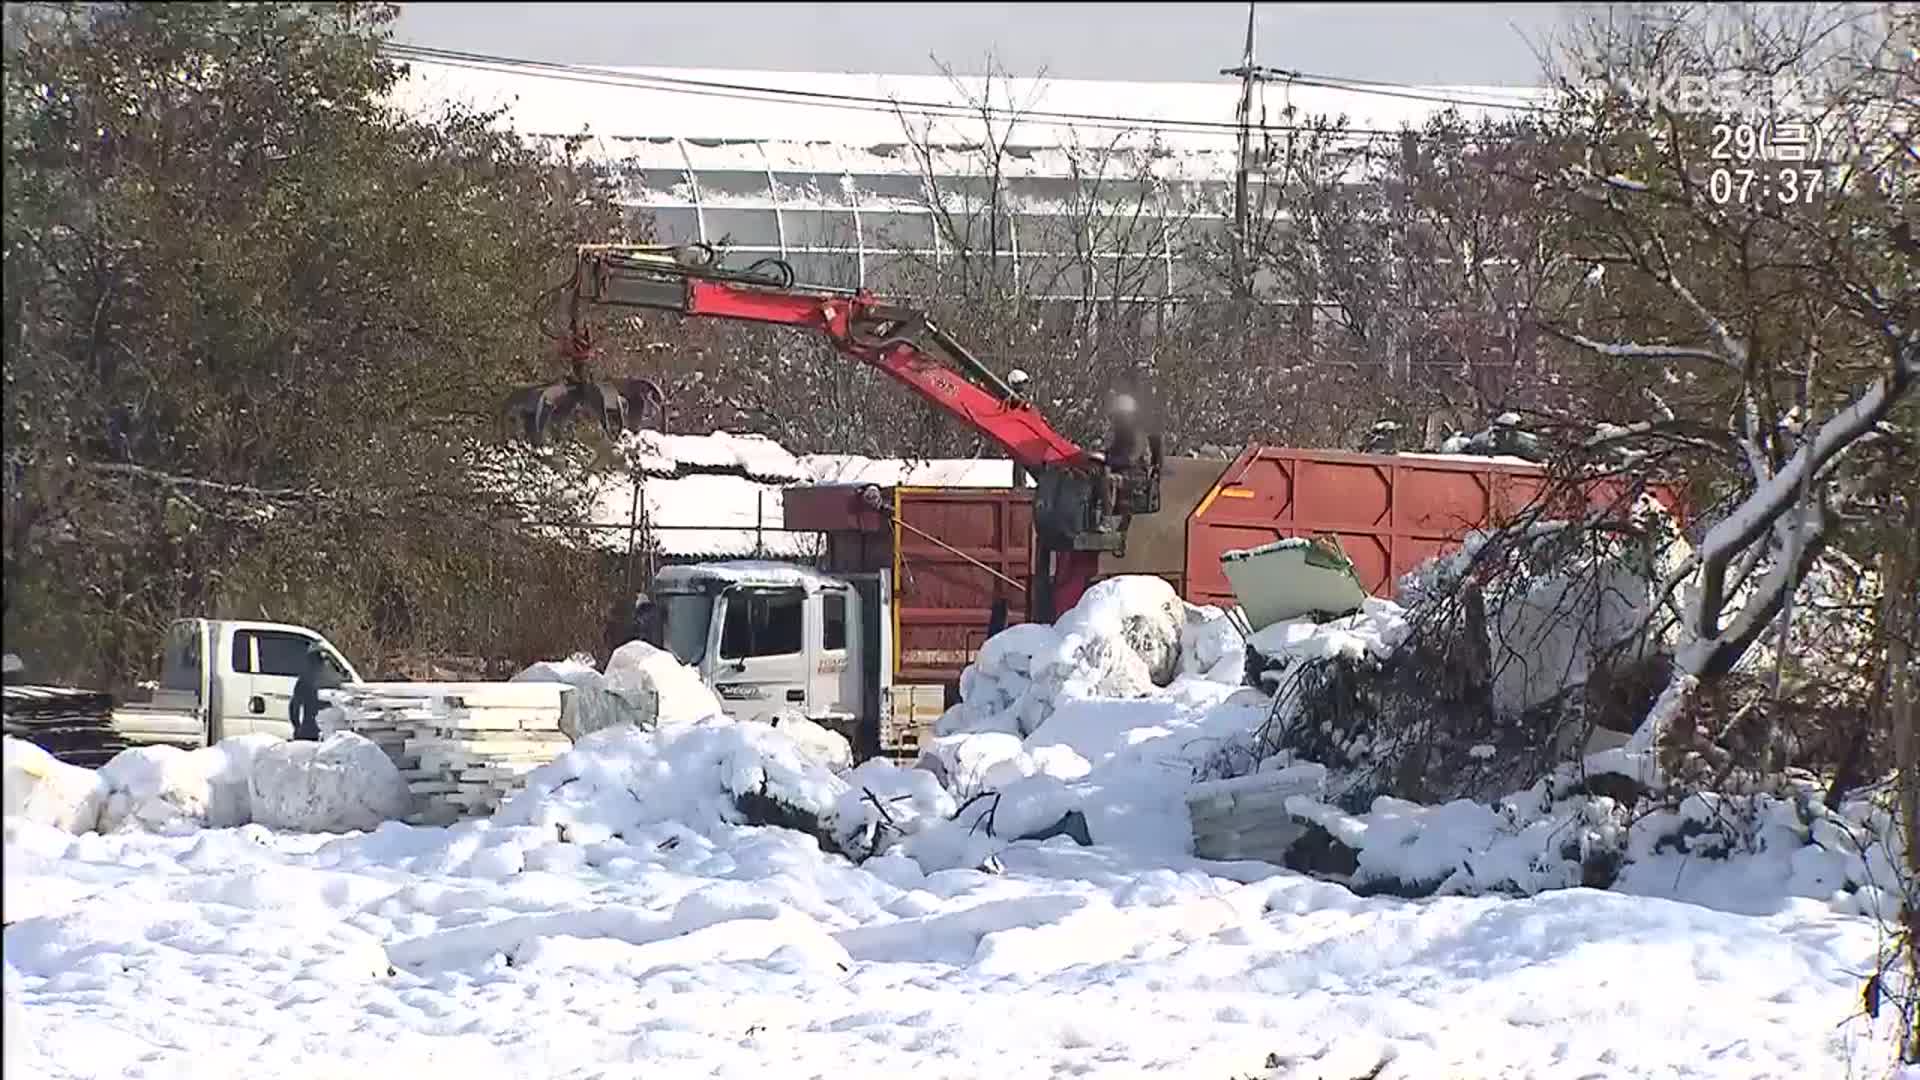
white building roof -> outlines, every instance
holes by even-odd
[[[675,68],[497,69],[415,61],[395,94],[405,109],[431,111],[451,101],[502,112],[502,123],[530,138],[585,137],[585,154],[617,168],[623,204],[648,216],[659,241],[713,243],[748,261],[770,255],[786,260],[803,283],[893,291],[904,260],[939,263],[946,243],[929,210],[935,204],[963,219],[979,205],[989,167],[1003,181],[1001,205],[1012,217],[995,253],[1037,298],[1171,300],[1195,281],[1183,258],[1226,222],[1236,160],[1238,82],[1152,83],[743,71]],[[1488,87],[1416,88],[1388,93],[1274,83],[1260,88],[1256,153],[1285,125],[1344,115],[1354,130],[1398,131],[1448,107],[1445,98],[1484,103],[1460,108],[1467,118],[1509,115],[1534,92]],[[1006,153],[990,157],[979,146],[1004,142]],[[991,132],[972,103],[989,103]],[[939,178],[937,200],[925,177]],[[1093,215],[1110,224],[1089,229]]]
[[[644,67],[552,70],[501,70],[414,61],[396,94],[404,108],[429,109],[448,100],[506,110],[505,123],[525,134],[628,140],[758,141],[862,148],[903,144],[903,120],[929,133],[934,143],[972,143],[982,135],[975,102],[1024,115],[1006,141],[1023,148],[1105,145],[1117,136],[1139,138],[1154,132],[1169,146],[1232,153],[1240,85],[1236,80],[1143,83],[1097,80],[961,77]],[[1261,99],[1266,124],[1283,125],[1290,106],[1295,121],[1314,116],[1346,116],[1353,128],[1391,131],[1418,124],[1447,106],[1438,97],[1485,104],[1461,108],[1465,117],[1511,115],[1511,105],[1540,101],[1539,92],[1508,87],[1451,86],[1398,88],[1391,93],[1276,83],[1262,84]]]

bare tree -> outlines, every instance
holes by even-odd
[[[1590,149],[1552,181],[1567,199],[1572,247],[1564,304],[1548,327],[1561,340],[1607,366],[1642,366],[1654,408],[1599,437],[1613,443],[1680,435],[1726,483],[1729,508],[1709,527],[1684,571],[1692,590],[1674,681],[1634,738],[1638,750],[1657,744],[1700,684],[1726,675],[1781,615],[1816,559],[1838,538],[1873,457],[1860,451],[1911,423],[1911,390],[1920,373],[1920,283],[1911,246],[1900,243],[1917,191],[1908,140],[1915,114],[1916,75],[1891,57],[1901,25],[1842,6],[1822,11],[1776,8],[1698,14],[1637,11],[1633,20],[1593,19],[1572,45],[1573,55],[1611,76],[1605,83],[1563,79],[1564,130]],[[1690,110],[1649,89],[1674,85],[1674,74],[1717,76],[1711,85],[1747,85],[1789,74],[1818,89],[1819,104],[1778,102],[1770,127],[1751,116]],[[1764,161],[1757,143],[1763,129],[1804,154],[1819,143],[1818,159]],[[1723,48],[1728,33],[1744,44],[1738,52]]]

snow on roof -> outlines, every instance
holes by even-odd
[[[810,480],[810,473],[795,456],[766,435],[717,432],[706,434],[666,434],[654,431],[643,431],[622,436],[622,448],[633,467],[645,475],[671,477],[708,473],[743,476],[762,481],[796,483]]]
[[[857,455],[818,454],[803,456],[800,460],[816,484],[871,484],[884,487],[913,486],[971,488],[1013,486],[1013,462],[1005,459],[875,459]],[[1033,487],[1032,478],[1028,477],[1024,486]]]
[[[625,528],[638,518],[659,554],[669,558],[734,558],[754,555],[775,558],[811,558],[820,552],[821,540],[817,533],[784,530],[783,484],[761,482],[745,476],[700,474],[678,477],[642,477],[639,507],[635,505],[633,480],[625,476],[608,477],[596,491],[592,513],[592,542],[608,550],[626,550],[628,533]]]
[[[663,568],[655,575],[654,586],[656,592],[690,588],[702,581],[720,581],[736,584],[782,587],[797,586],[811,591],[841,587],[840,582],[807,568],[784,563],[756,560],[738,560],[690,566],[675,566]]]
[[[549,530],[564,542],[618,552],[627,550],[630,531],[650,540],[655,551],[669,559],[724,559],[728,558],[813,559],[824,549],[820,533],[784,529],[784,489],[813,483],[971,488],[1012,486],[1013,465],[1006,459],[876,459],[855,455],[828,454],[796,456],[765,435],[727,433],[673,434],[645,431],[622,436],[621,447],[628,469],[594,475],[583,493],[589,501],[584,529],[552,525]],[[506,458],[508,472],[525,471],[520,483],[540,483],[539,453],[529,452],[516,461]]]
[[[980,141],[979,120],[964,114],[983,97],[1002,110],[1119,118],[1122,122],[1027,116],[1017,124],[1010,144],[1022,147],[1066,147],[1109,144],[1129,129],[1143,132],[1168,121],[1190,123],[1157,132],[1167,147],[1231,153],[1236,133],[1232,123],[1241,85],[1230,79],[1185,83],[1023,78],[986,80],[972,77],[722,70],[660,67],[607,68],[613,75],[584,91],[577,80],[545,77],[538,73],[479,69],[415,60],[394,94],[401,108],[428,112],[448,101],[504,110],[503,122],[528,135],[574,136],[584,132],[600,141],[626,140],[666,146],[678,140],[735,141],[890,148],[912,169],[901,117],[888,102],[899,101],[907,122],[937,143],[963,144]],[[1345,116],[1356,129],[1389,130],[1418,125],[1448,104],[1359,90],[1290,85],[1263,88],[1265,103],[1275,112],[1290,106],[1298,117]],[[1459,109],[1465,118],[1512,116],[1511,106],[1540,100],[1541,91],[1507,87],[1413,87],[1424,98],[1453,98],[1481,104]],[[787,92],[789,96],[688,86],[687,82],[717,83]],[[791,92],[865,99],[858,102],[795,98]],[[943,106],[934,116],[918,102]],[[754,168],[781,168],[780,163],[759,163]]]

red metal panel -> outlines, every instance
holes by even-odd
[[[1394,484],[1392,464],[1318,460],[1302,455],[1295,458],[1294,519],[1304,527],[1309,523],[1330,531],[1342,527],[1369,530],[1387,526],[1393,507]]]
[[[1007,599],[1009,624],[1024,619],[1026,586],[1031,577],[1033,552],[1031,491],[1006,488],[882,488],[881,501],[888,513],[873,510],[860,498],[861,484],[787,489],[783,500],[786,528],[823,531],[827,537],[826,570],[837,573],[894,572],[893,632],[897,681],[954,684],[984,641],[994,599]],[[890,514],[898,512],[898,529]]]
[[[984,642],[994,600],[1006,600],[1009,624],[1022,620],[1033,555],[1031,494],[1018,489],[900,489],[895,588],[897,677],[898,681],[954,683]]]
[[[1425,559],[1456,546],[1467,531],[1488,526],[1524,504],[1545,482],[1538,469],[1487,462],[1252,446],[1241,455],[1189,520],[1188,598],[1197,603],[1231,604],[1235,597],[1219,565],[1220,554],[1285,538],[1331,534],[1338,537],[1364,584],[1374,595],[1390,595],[1398,578]]]
[[[864,485],[818,485],[785,489],[782,498],[784,527],[790,530],[828,532],[855,531],[879,534],[890,530],[884,514],[867,506],[860,497]],[[891,505],[890,492],[882,505]],[[884,569],[884,564],[869,569]]]
[[[1547,474],[1537,467],[1468,459],[1442,459],[1411,455],[1374,455],[1252,446],[1239,455],[1188,521],[1187,598],[1194,603],[1230,604],[1236,601],[1218,561],[1222,553],[1296,536],[1336,535],[1365,585],[1374,595],[1391,596],[1398,578],[1430,557],[1456,548],[1467,532],[1503,523],[1546,490]],[[1595,507],[1610,505],[1621,493],[1619,480],[1598,481],[1588,488],[1588,501]],[[1654,493],[1671,509],[1682,512],[1677,493],[1661,488]]]
[[[1474,523],[1488,521],[1492,511],[1492,478],[1485,474],[1416,466],[1401,466],[1395,492],[1396,523],[1409,529],[1435,534],[1445,534],[1475,527]]]

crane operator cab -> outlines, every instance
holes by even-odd
[[[1149,432],[1140,403],[1129,393],[1116,393],[1108,401],[1109,437],[1104,450],[1090,454],[1100,468],[1092,474],[1052,470],[1036,477],[1035,528],[1050,549],[1072,551],[1096,551],[1124,557],[1127,526],[1134,516],[1156,513],[1160,507],[1160,480],[1164,455],[1163,435]]]

